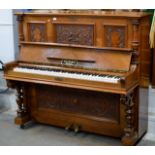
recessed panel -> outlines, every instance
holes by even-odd
[[[55,24],[56,38],[56,42],[59,43],[69,44],[84,45],[94,45],[94,26],[92,25],[86,25],[82,24],[84,25],[78,24]]]
[[[59,111],[77,114],[81,114],[89,116],[99,117],[108,119],[118,121],[119,113],[118,108],[119,110],[119,95],[114,94],[102,93],[97,92],[89,91],[74,89],[59,87],[55,87],[40,85],[39,84],[36,88],[37,101],[38,105],[39,108],[43,108],[54,109]]]
[[[46,40],[46,25],[43,23],[30,23],[28,24],[28,28],[29,34],[28,32],[29,36],[29,41],[36,42],[45,42]]]
[[[104,43],[105,45],[103,46],[110,47],[125,48],[126,46],[126,27],[124,26],[117,26],[105,25],[104,28],[104,35],[103,33],[104,39]]]

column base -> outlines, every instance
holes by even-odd
[[[19,125],[23,125],[31,120],[30,116],[26,115],[27,116],[19,117],[17,116],[15,119],[15,124]]]
[[[121,140],[122,144],[127,146],[130,145],[134,145],[138,139],[138,135],[137,132],[135,132],[130,136],[123,136]]]

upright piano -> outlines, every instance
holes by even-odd
[[[22,127],[28,122],[33,121],[48,124],[64,128],[75,132],[84,131],[120,138],[123,145],[134,145],[147,131],[148,92],[149,78],[149,48],[148,41],[149,23],[148,14],[133,12],[108,12],[97,10],[85,10],[81,11],[75,10],[53,10],[45,12],[16,13],[17,17],[19,33],[19,54],[18,59],[5,65],[5,72],[4,76],[7,81],[8,86],[17,90],[17,102],[18,106],[17,115],[14,122]]]

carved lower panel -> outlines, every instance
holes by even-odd
[[[94,45],[94,26],[92,25],[79,25],[75,24],[77,25],[71,24],[57,24],[55,25],[56,31],[56,42],[59,43],[71,44],[84,45]]]
[[[103,46],[110,47],[115,47],[124,48],[126,46],[125,43],[125,39],[127,36],[125,34],[125,27],[123,26],[104,26],[104,43],[105,45]]]
[[[117,122],[119,118],[118,119],[119,113],[118,109],[119,103],[119,95],[113,94],[95,92],[89,91],[79,90],[64,88],[44,86],[37,86],[36,88],[37,100],[38,106],[41,108],[46,108],[58,110],[63,112],[67,112],[76,114],[80,114],[97,117],[110,119],[115,121]]]
[[[29,33],[28,31],[29,36],[29,40],[33,42],[45,42],[46,40],[46,29],[45,24],[39,23],[30,23],[28,24],[29,28]]]

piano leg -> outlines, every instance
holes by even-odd
[[[30,117],[28,113],[28,109],[26,104],[25,97],[24,84],[17,83],[15,84],[11,84],[11,86],[17,90],[17,98],[16,100],[18,107],[17,113],[17,117],[15,119],[15,124],[20,125],[20,128],[23,128],[25,123],[29,121],[30,121]]]
[[[138,134],[137,133],[135,130],[136,130],[134,124],[135,119],[134,116],[135,116],[134,113],[134,109],[135,103],[133,101],[133,92],[132,92],[129,94],[121,96],[121,101],[124,106],[124,122],[125,120],[124,126],[124,130],[123,128],[124,134],[122,138],[122,144],[125,145],[132,145],[136,143],[134,142],[136,142],[138,138]]]

